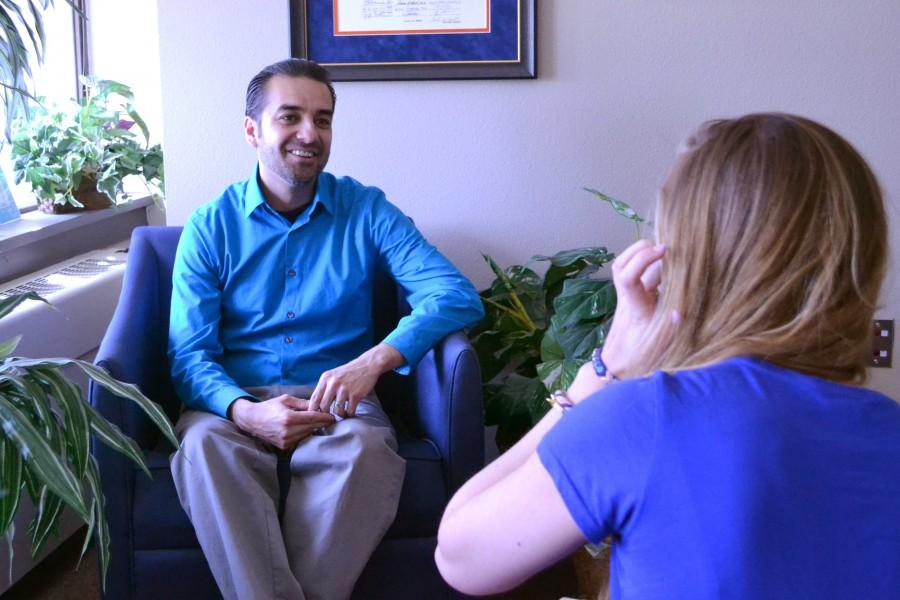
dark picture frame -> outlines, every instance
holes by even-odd
[[[334,81],[355,81],[533,78],[537,76],[535,0],[486,0],[488,27],[476,31],[464,30],[447,33],[379,33],[335,34],[336,0],[290,0],[291,53],[293,57],[314,60],[327,68]]]

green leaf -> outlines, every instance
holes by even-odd
[[[84,520],[88,519],[87,508],[82,497],[82,491],[78,480],[70,470],[53,451],[42,435],[22,412],[10,403],[7,398],[0,396],[0,424],[4,433],[17,447],[24,460],[26,469],[31,472],[40,483],[47,486],[68,505]]]
[[[30,471],[23,468],[23,476],[24,486],[28,494],[32,504],[36,504],[39,498],[40,490],[42,485],[35,475]]]
[[[12,353],[18,345],[22,338],[22,335],[18,335],[13,338],[9,340],[0,343],[0,360],[4,359]]]
[[[485,385],[485,425],[497,425],[496,442],[499,449],[505,451],[526,433],[546,412],[549,406],[545,401],[547,390],[539,380],[513,374],[502,383]]]
[[[566,281],[560,294],[554,301],[555,319],[559,321],[561,325],[568,327],[585,320],[607,319],[615,313],[616,299],[615,289],[611,281],[607,280],[587,279],[572,279]]]
[[[41,369],[35,371],[44,386],[60,404],[64,412],[64,422],[63,433],[66,443],[68,454],[74,465],[76,475],[79,479],[83,479],[87,469],[88,457],[90,450],[90,422],[87,409],[79,388],[74,384],[68,381],[56,369]]]
[[[555,359],[537,364],[537,373],[544,385],[549,390],[563,390],[569,387],[577,374],[578,370],[584,362],[572,359]]]
[[[152,477],[144,460],[143,453],[140,448],[132,439],[127,436],[115,425],[106,420],[104,417],[89,405],[85,405],[89,415],[92,432],[98,437],[98,439],[110,447],[128,457],[140,467],[150,477]]]
[[[88,473],[88,480],[94,500],[92,515],[92,522],[96,523],[95,530],[99,560],[101,571],[101,581],[102,589],[105,593],[105,585],[110,559],[110,536],[107,522],[105,518],[105,502],[100,482],[99,469],[95,458],[91,455]],[[86,544],[82,551],[82,557],[86,548]]]
[[[12,384],[16,391],[8,399],[16,405],[25,415],[30,417],[33,424],[43,432],[45,438],[55,453],[59,453],[62,448],[61,431],[55,415],[52,410],[50,399],[41,387],[29,377],[17,375],[21,371],[13,368],[7,368],[8,362],[0,368],[0,382],[6,382]]]
[[[600,246],[598,247],[585,247],[566,250],[561,251],[551,256],[537,255],[533,256],[533,260],[540,261],[549,261],[553,267],[566,267],[581,263],[594,265],[600,267],[608,263],[614,258],[614,254],[610,253],[605,247]]]
[[[9,526],[5,533],[5,535],[7,542],[7,548],[9,557],[8,560],[9,564],[8,575],[8,581],[13,581],[13,563],[15,555],[13,543],[16,529],[14,521]]]
[[[0,318],[1,318],[12,312],[17,306],[28,300],[34,300],[43,302],[49,304],[47,301],[35,292],[28,292],[26,293],[13,295],[6,298],[0,299]]]
[[[19,501],[23,484],[23,464],[21,456],[14,444],[4,437],[0,437],[0,484],[2,488],[0,492],[0,531],[6,533],[10,527],[19,505]]]
[[[552,256],[535,255],[532,260],[543,261],[549,261],[551,264],[544,277],[543,287],[546,291],[547,302],[552,303],[562,290],[565,280],[573,277],[586,278],[614,259],[615,255],[611,253],[604,247],[586,247],[562,251]]]
[[[127,113],[139,128],[141,130],[145,143],[149,142],[149,134],[147,126],[143,118],[139,115],[137,111],[132,108],[127,111]]]
[[[542,341],[541,348],[541,360],[545,362],[554,360],[571,359],[583,361],[589,358],[594,348],[604,343],[611,320],[593,321],[585,321],[566,328],[560,324],[558,318],[555,316]]]
[[[599,191],[594,189],[585,187],[584,190],[595,195],[599,199],[611,205],[614,211],[624,218],[639,223],[647,222],[639,214],[626,203],[618,200]]]
[[[42,490],[41,496],[36,508],[36,514],[29,528],[32,538],[32,558],[36,558],[40,553],[50,534],[57,530],[59,518],[63,504],[61,499],[50,491],[46,485]]]
[[[133,384],[118,381],[101,368],[82,360],[62,358],[48,358],[46,359],[14,359],[7,361],[6,365],[18,368],[55,366],[62,367],[69,365],[75,365],[101,386],[115,394],[136,403],[170,442],[173,448],[180,447],[170,421],[160,406],[148,398]]]
[[[534,415],[541,412],[542,407],[548,394],[547,390],[539,380],[511,373],[503,382],[489,385],[489,399],[485,403],[485,425],[492,425],[501,423],[518,421],[527,427],[531,427],[534,423]]]
[[[501,309],[505,307],[506,311],[513,317],[518,319],[526,329],[532,330],[536,327],[521,301],[517,292],[516,283],[511,278],[509,274],[500,268],[490,256],[483,254],[483,258],[488,264],[498,280],[492,286],[490,294],[483,298]],[[520,284],[530,279],[530,275],[526,270],[518,271]],[[503,300],[508,300],[508,304],[504,304]]]

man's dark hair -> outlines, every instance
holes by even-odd
[[[336,95],[327,70],[315,62],[303,59],[291,58],[267,66],[252,78],[248,86],[246,94],[245,115],[258,122],[265,103],[265,85],[273,76],[280,75],[294,77],[305,77],[322,83],[326,85],[331,95],[334,109],[336,102]]]

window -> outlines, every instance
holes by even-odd
[[[43,16],[45,35],[44,60],[42,64],[37,64],[36,60],[31,63],[35,95],[44,96],[50,100],[63,101],[75,97],[78,90],[78,66],[80,59],[76,55],[75,30],[72,7],[64,0],[56,0],[54,7],[47,10]],[[16,203],[20,210],[32,210],[35,206],[35,200],[27,183],[15,185],[11,162],[9,144],[4,141],[0,154],[0,164]]]
[[[100,78],[112,79],[128,85],[135,94],[137,108],[148,126],[152,144],[161,142],[161,104],[159,70],[157,13],[157,0],[128,0],[128,21],[143,24],[138,28],[122,26],[122,0],[73,0],[88,16],[87,21],[74,18],[73,10],[66,0],[55,0],[54,7],[47,10],[43,17],[45,29],[45,51],[43,65],[32,64],[35,94],[59,102],[74,98],[79,90],[78,77],[80,73],[91,73]],[[15,185],[8,144],[4,144],[0,151],[0,164],[17,204],[22,211],[33,210],[37,205],[27,183]],[[141,193],[146,189],[143,185],[125,179],[126,191]]]

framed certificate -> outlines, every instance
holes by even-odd
[[[370,80],[531,78],[536,77],[535,46],[535,0],[290,0],[292,56],[314,60],[326,67],[335,81]]]

